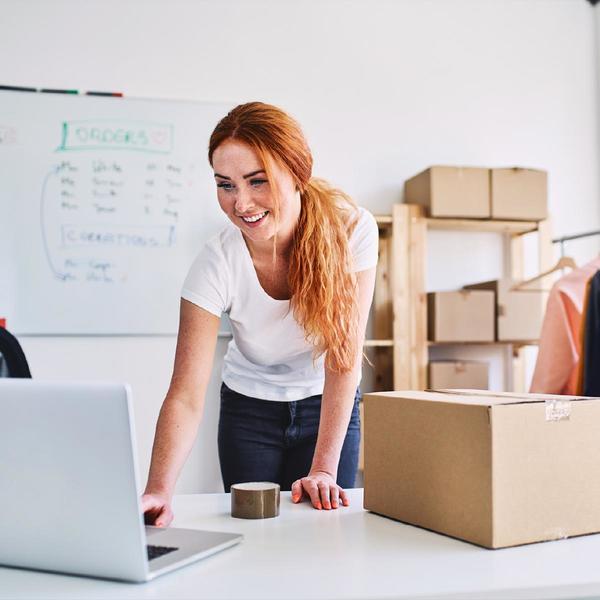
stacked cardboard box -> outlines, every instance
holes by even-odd
[[[489,364],[485,362],[475,361],[460,361],[446,360],[444,361],[431,361],[428,366],[428,387],[435,389],[462,389],[466,388],[487,390],[489,383]]]
[[[465,286],[465,289],[476,290],[488,290],[494,292],[495,304],[495,341],[529,341],[539,339],[543,317],[545,298],[545,294],[538,290],[523,290],[516,288],[513,280],[506,278]]]
[[[460,291],[448,291],[428,293],[428,337],[429,341],[446,342],[485,342],[494,341],[495,321],[494,323],[495,299],[494,292],[489,290],[462,290]]]
[[[547,219],[547,175],[546,171],[514,167],[490,169],[490,205],[491,219],[529,220],[537,221]]]
[[[425,206],[430,217],[517,220],[529,220],[538,221],[547,218],[547,175],[545,171],[518,167],[504,168],[493,168],[446,166],[433,166],[405,181],[405,202]]]
[[[407,203],[419,204],[426,207],[430,216],[435,217],[490,218],[490,185],[488,169],[472,167],[433,166],[405,182],[405,199]]]

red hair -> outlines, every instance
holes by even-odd
[[[269,181],[273,181],[273,162],[288,171],[300,193],[301,210],[293,241],[288,278],[291,293],[290,306],[297,321],[304,330],[306,339],[315,347],[314,359],[326,352],[325,364],[328,369],[340,373],[351,371],[355,366],[358,350],[358,311],[356,278],[352,270],[352,258],[349,246],[349,238],[356,224],[357,208],[353,200],[343,192],[332,187],[324,180],[312,178],[312,155],[299,124],[282,110],[274,106],[258,102],[252,102],[235,107],[218,123],[210,138],[208,156],[211,166],[214,151],[225,140],[234,139],[244,142],[256,152],[264,167]],[[277,221],[279,200],[275,189],[274,216]]]

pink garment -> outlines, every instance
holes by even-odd
[[[580,355],[580,331],[585,292],[587,282],[600,268],[600,256],[582,267],[576,269],[561,278],[553,285],[548,300],[541,333],[538,355],[530,389],[530,393],[541,393],[575,395],[577,388],[578,366]]]

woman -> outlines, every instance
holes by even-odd
[[[172,380],[158,419],[149,477],[141,503],[148,523],[166,527],[174,517],[170,506],[176,480],[193,443],[201,419],[222,312],[228,312],[234,333],[223,362],[219,431],[219,458],[226,492],[233,482],[272,481],[291,491],[294,503],[308,496],[316,509],[328,509],[349,504],[343,488],[354,486],[359,444],[358,390],[364,334],[373,293],[377,255],[377,227],[373,217],[343,193],[311,177],[312,157],[298,123],[275,106],[255,102],[238,106],[220,121],[209,140],[209,161],[214,171],[219,204],[231,223],[207,243],[191,267],[183,287],[177,348]]]

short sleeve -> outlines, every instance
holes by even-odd
[[[353,271],[357,272],[369,269],[376,266],[378,261],[378,227],[374,217],[367,209],[359,208],[360,213],[358,221],[355,228],[350,237],[349,244],[353,259]]]
[[[219,252],[214,243],[208,242],[196,258],[191,267],[186,277],[182,288],[181,297],[219,317],[228,309],[227,277],[228,271],[224,255]]]

